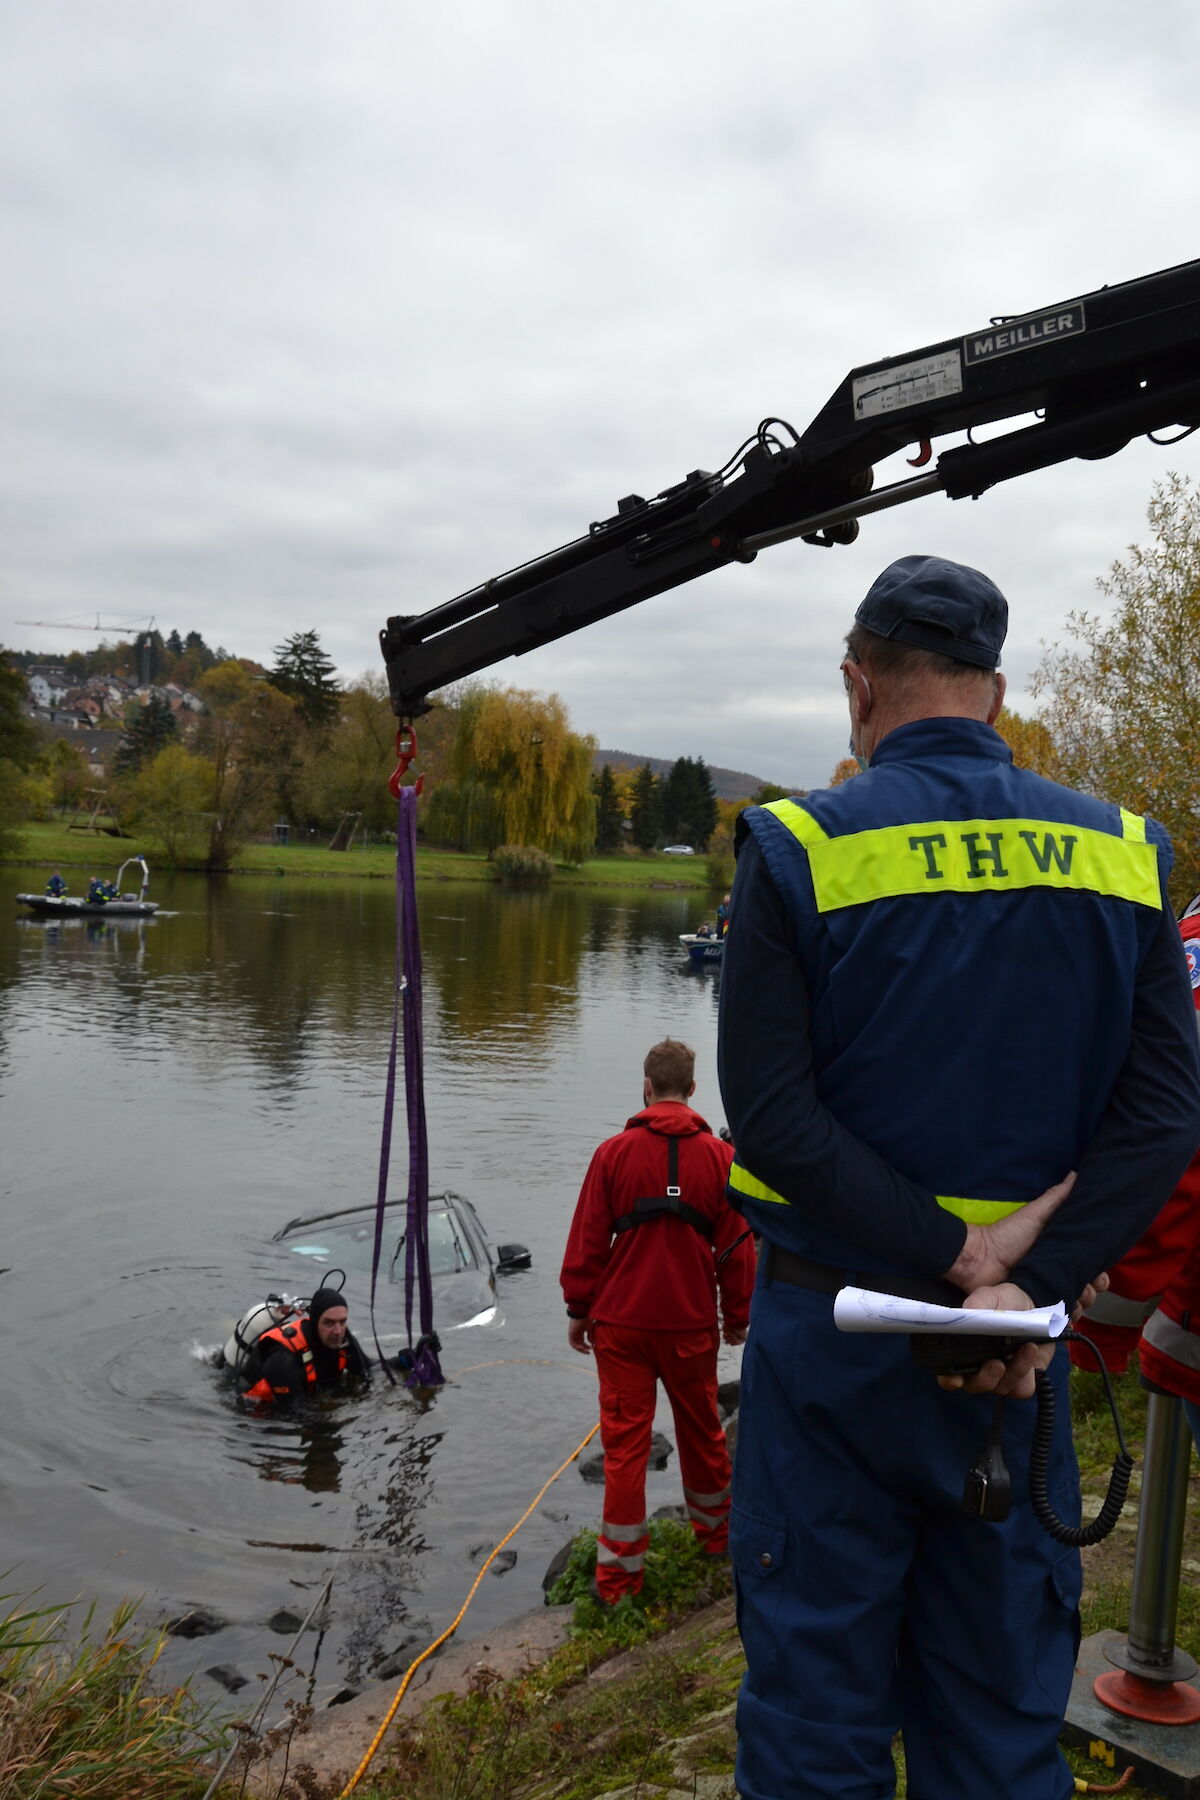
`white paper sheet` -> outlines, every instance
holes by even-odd
[[[834,1303],[834,1321],[842,1331],[892,1333],[934,1332],[970,1336],[992,1335],[1028,1339],[1056,1339],[1070,1322],[1063,1302],[1033,1310],[994,1310],[947,1307],[854,1287],[845,1287],[837,1293]]]

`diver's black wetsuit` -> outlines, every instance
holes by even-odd
[[[300,1353],[275,1341],[261,1342],[252,1349],[242,1372],[249,1396],[255,1399],[291,1400],[308,1392],[334,1390],[370,1380],[370,1362],[350,1331],[340,1352],[321,1345],[315,1329],[311,1330],[312,1368],[316,1380],[310,1380]],[[253,1392],[260,1382],[265,1382],[271,1393]]]

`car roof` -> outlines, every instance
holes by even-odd
[[[291,1220],[273,1235],[273,1241],[278,1242],[293,1231],[359,1216],[374,1217],[376,1209],[373,1203],[325,1212],[300,1215]],[[475,1208],[469,1200],[450,1191],[429,1196],[429,1208],[444,1211],[457,1211],[464,1208],[475,1217]],[[407,1200],[385,1202],[385,1215],[407,1209]]]

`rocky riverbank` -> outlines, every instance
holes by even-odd
[[[651,1639],[613,1655],[611,1645],[570,1638],[572,1606],[540,1608],[481,1639],[448,1647],[417,1673],[358,1792],[365,1797],[404,1795],[406,1800],[444,1800],[469,1766],[474,1800],[570,1800],[577,1792],[609,1800],[733,1800],[734,1701],[744,1665],[728,1592]],[[305,1730],[251,1769],[247,1789],[265,1798],[279,1795],[289,1777],[304,1783],[295,1792],[333,1800],[360,1765],[395,1695],[389,1682],[311,1721]],[[595,1792],[599,1773],[612,1777],[602,1797]]]

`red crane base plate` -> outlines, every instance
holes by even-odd
[[[1157,1683],[1134,1676],[1125,1671],[1114,1670],[1099,1674],[1092,1685],[1095,1696],[1108,1708],[1123,1715],[1151,1723],[1184,1725],[1200,1722],[1200,1692],[1186,1682]]]

